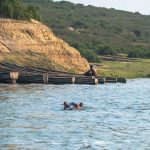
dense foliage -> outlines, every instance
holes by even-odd
[[[39,20],[40,18],[37,11],[39,9],[36,7],[31,6],[33,5],[26,6],[28,7],[23,6],[23,4],[21,0],[0,0],[0,16],[2,17],[15,19],[24,20],[30,20],[31,18]]]

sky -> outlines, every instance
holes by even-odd
[[[150,0],[66,0],[64,1],[69,1],[74,3],[78,3],[86,5],[91,5],[99,7],[114,8],[119,10],[123,10],[133,12],[140,12],[141,14],[150,15]],[[61,1],[59,0],[54,0],[57,1]]]

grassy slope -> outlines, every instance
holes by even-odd
[[[80,50],[82,49],[91,50],[96,50],[100,47],[107,46],[112,48],[117,51],[127,53],[132,50],[136,50],[149,51],[150,49],[150,16],[145,16],[138,13],[133,13],[111,9],[99,8],[92,6],[75,5],[75,4],[68,2],[54,2],[46,0],[24,0],[28,4],[37,5],[40,9],[40,13],[42,17],[42,21],[52,28],[55,33],[66,41]],[[72,26],[75,30],[71,32],[68,28]]]
[[[15,63],[22,66],[37,67],[50,69],[50,68],[54,69],[56,66],[55,64],[51,64],[53,63],[44,55],[31,52],[24,53],[24,52],[15,52],[10,55],[11,54],[4,54],[1,56],[0,54],[0,62],[4,60],[5,61],[11,63]],[[63,68],[59,68],[57,65],[57,68],[61,69]]]
[[[103,66],[97,67],[97,68],[99,75],[102,76],[119,77],[133,78],[146,77],[150,77],[150,59],[139,59],[135,62],[128,62],[130,63],[125,62],[109,61],[104,61],[101,65]]]

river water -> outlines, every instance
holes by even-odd
[[[116,83],[118,84],[90,85],[44,85],[40,84],[36,85],[35,84],[27,85],[8,85],[0,84],[0,150],[75,150],[83,150],[81,149],[92,150],[150,150],[150,79],[135,79],[133,80],[128,80],[126,84]],[[63,111],[63,101],[71,102],[73,101],[78,103],[83,102],[84,106],[84,110],[77,110]]]

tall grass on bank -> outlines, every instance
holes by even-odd
[[[119,77],[134,78],[136,78],[149,77],[150,73],[150,59],[137,59],[137,61],[135,62],[127,62],[107,61],[103,61],[100,67],[97,68],[98,74],[101,76]]]

